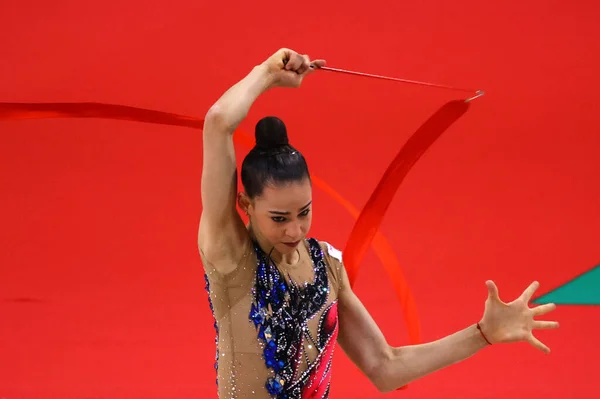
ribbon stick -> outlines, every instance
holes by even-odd
[[[461,88],[445,85],[426,82],[392,77],[361,72],[351,71],[343,69],[328,67],[324,66],[318,68],[321,70],[328,71],[372,78],[388,80],[411,84],[415,84],[425,86],[448,89],[451,90],[458,91],[475,93],[475,96],[465,100],[465,102],[469,102],[485,94],[483,90],[479,90],[471,89]]]

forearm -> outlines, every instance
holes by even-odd
[[[226,91],[213,105],[209,111],[206,118],[206,123],[211,123],[218,124],[220,129],[232,133],[248,114],[249,110],[258,97],[270,88],[271,83],[269,73],[266,67],[261,64],[253,68],[250,73],[241,80]]]
[[[389,351],[389,358],[383,359],[374,376],[375,382],[379,389],[386,392],[395,390],[412,381],[416,380],[441,369],[471,357],[487,345],[486,341],[474,325],[443,338],[429,343],[393,348]]]

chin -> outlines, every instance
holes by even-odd
[[[284,254],[288,254],[294,252],[298,247],[302,241],[303,240],[299,240],[291,245],[289,245],[286,243],[280,243],[277,245],[277,249],[280,253]]]

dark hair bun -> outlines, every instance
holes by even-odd
[[[268,116],[261,119],[257,124],[255,128],[256,147],[263,150],[275,149],[289,144],[286,127],[283,121],[276,117],[272,116]]]

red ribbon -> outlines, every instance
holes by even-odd
[[[364,257],[399,186],[410,170],[427,149],[437,140],[448,127],[467,111],[470,104],[459,100],[447,103],[443,106],[433,115],[415,132],[401,149],[389,166],[362,211],[349,237],[344,253],[347,272],[351,282],[355,282],[360,262]]]
[[[202,129],[205,120],[186,116],[170,113],[127,106],[90,102],[82,103],[0,103],[0,120],[17,120],[32,119],[55,118],[97,118],[123,120],[160,124],[181,126]]]
[[[351,232],[344,251],[344,261],[349,278],[352,285],[356,282],[360,265],[370,245],[382,245],[384,238],[379,231],[379,227],[390,204],[401,183],[409,172],[419,159],[448,128],[468,110],[470,104],[461,99],[447,103],[443,106],[424,123],[408,140],[388,167],[359,216]],[[380,259],[390,278],[403,312],[410,342],[414,344],[420,342],[420,324],[414,299],[395,256],[388,246]]]
[[[449,127],[468,110],[469,104],[464,101],[456,100],[444,105],[419,128],[401,149],[389,166],[360,214],[353,206],[317,176],[312,177],[314,184],[331,195],[357,219],[344,250],[344,260],[351,284],[355,284],[359,268],[368,248],[372,245],[389,276],[402,308],[411,344],[420,343],[420,325],[414,300],[393,250],[385,238],[379,231],[380,224],[401,182],[422,155],[441,135]],[[0,103],[0,120],[14,120],[52,118],[99,118],[134,121],[202,129],[205,120],[188,116],[127,106],[89,102],[87,103]],[[249,147],[254,145],[253,138],[243,132],[234,136],[235,140]]]

